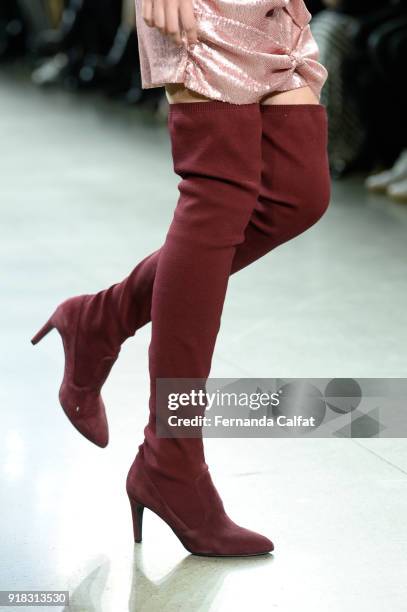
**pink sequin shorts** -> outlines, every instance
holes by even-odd
[[[189,46],[183,34],[184,44],[179,47],[160,31],[147,25],[141,15],[141,0],[136,0],[136,19],[143,89],[158,87],[168,83],[184,83],[186,87],[210,98],[236,104],[257,103],[265,94],[294,89],[309,85],[318,98],[328,75],[326,68],[318,60],[320,52],[309,27],[311,15],[302,0],[192,0],[198,28],[198,43]]]

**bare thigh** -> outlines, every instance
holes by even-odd
[[[309,86],[302,87],[282,92],[274,92],[263,97],[259,103],[267,105],[280,104],[319,104],[319,100]]]
[[[166,83],[165,88],[166,96],[169,103],[170,104],[188,102],[206,102],[211,101],[211,99],[185,87],[182,83]]]
[[[320,104],[318,99],[309,86],[303,87],[283,92],[274,92],[263,97],[260,101],[261,104],[269,105],[274,104]],[[183,83],[168,83],[165,87],[166,95],[167,99],[170,104],[182,102],[206,102],[211,101],[211,99],[185,87]]]

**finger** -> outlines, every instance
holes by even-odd
[[[152,0],[142,0],[142,6],[141,11],[142,17],[148,26],[153,26],[153,5]]]
[[[198,41],[197,34],[197,28],[196,19],[193,11],[193,7],[192,0],[180,0],[180,9],[179,7],[181,26],[187,36],[187,40],[189,44],[194,44]]]
[[[179,14],[179,10],[178,3],[172,1],[167,0],[165,6],[166,32],[169,36],[175,43],[180,45],[182,41],[180,29]]]
[[[154,26],[158,29],[163,32],[165,25],[165,16],[164,5],[163,0],[154,0],[153,5],[153,16]]]

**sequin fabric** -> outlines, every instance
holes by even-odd
[[[186,87],[210,98],[236,104],[256,103],[267,93],[290,90],[309,85],[318,98],[328,75],[326,68],[319,61],[319,50],[310,28],[311,14],[302,0],[192,0],[198,28],[198,43],[189,45],[183,34],[183,45],[179,47],[160,31],[147,25],[141,15],[141,0],[136,0],[136,16],[142,85],[143,89],[161,86],[167,83],[184,83]]]

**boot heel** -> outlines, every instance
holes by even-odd
[[[52,322],[52,318],[45,323],[45,324],[35,335],[31,340],[31,344],[35,345],[39,342],[53,329],[54,329],[54,325]]]
[[[143,518],[144,506],[133,499],[129,498],[131,508],[133,525],[134,541],[139,544],[142,540],[142,524]]]

